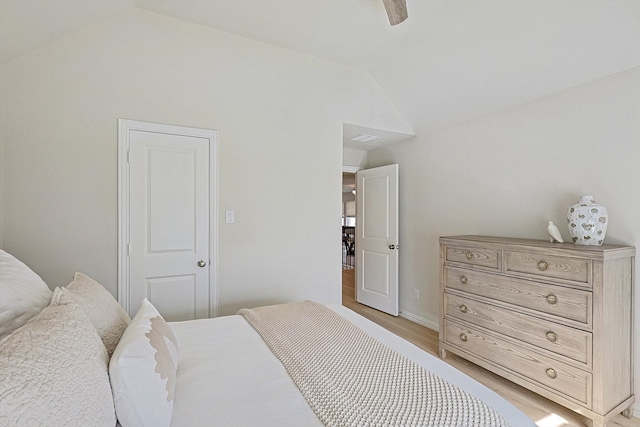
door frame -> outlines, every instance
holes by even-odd
[[[123,119],[118,119],[118,273],[117,296],[119,302],[127,312],[131,314],[130,299],[130,278],[129,239],[130,177],[129,162],[130,132],[135,131],[174,134],[208,139],[209,143],[209,185],[210,191],[209,198],[210,202],[209,211],[209,245],[210,263],[209,286],[209,317],[216,317],[218,313],[218,251],[218,216],[217,183],[218,163],[217,165],[218,131],[209,129],[195,128]]]
[[[363,169],[362,167],[358,166],[351,166],[343,165],[342,170],[343,172],[354,173],[358,172],[358,171]]]

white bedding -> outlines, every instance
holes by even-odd
[[[170,323],[179,345],[179,358],[172,423],[173,427],[220,426],[322,426],[280,362],[244,318],[236,315],[209,319]],[[535,427],[534,423],[510,403],[479,383],[442,361],[368,320],[341,306],[329,306],[335,311],[401,354],[482,400],[499,412],[514,427]]]
[[[249,324],[240,315],[216,318],[170,323],[178,344],[178,366],[172,422],[173,427],[220,426],[288,426],[293,427],[322,425],[297,389],[280,362]]]

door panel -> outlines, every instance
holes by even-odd
[[[356,175],[356,210],[356,301],[396,316],[398,315],[398,177],[398,165],[390,165],[377,168],[358,171]]]
[[[160,277],[147,279],[147,297],[163,316],[165,319],[169,318],[173,321],[189,320],[197,318],[196,300],[198,295],[196,281],[196,275],[192,275]]]
[[[365,291],[377,294],[383,298],[387,298],[390,293],[388,276],[389,278],[389,255],[386,253],[378,253],[371,251],[362,251],[362,260],[363,284],[362,286]]]
[[[209,144],[208,139],[185,135],[143,131],[131,131],[129,136],[130,198],[129,226],[130,242],[129,247],[130,311],[135,312],[143,298],[147,298],[168,321],[209,317],[209,246],[209,207],[210,203]],[[197,264],[204,260],[202,268]]]
[[[195,152],[187,150],[169,150],[156,147],[147,147],[149,175],[147,192],[148,196],[149,225],[148,232],[148,246],[150,252],[181,251],[195,251],[196,247],[195,235],[196,219],[194,194],[196,170]]]
[[[389,208],[390,186],[390,177],[386,174],[383,175],[377,174],[372,176],[362,176],[361,186],[363,191],[362,232],[364,238],[390,240]]]

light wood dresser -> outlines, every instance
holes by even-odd
[[[578,246],[571,243],[550,243],[546,241],[476,236],[440,237],[440,279],[441,295],[440,352],[443,359],[449,351],[592,419],[594,426],[604,426],[609,419],[621,412],[630,419],[634,400],[633,384],[632,335],[634,266],[635,248],[626,246]]]

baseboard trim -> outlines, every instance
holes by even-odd
[[[640,418],[640,402],[634,404],[634,409],[633,414],[634,418]]]
[[[403,310],[398,314],[402,317],[435,331],[439,331],[439,322],[429,319],[417,315]]]

